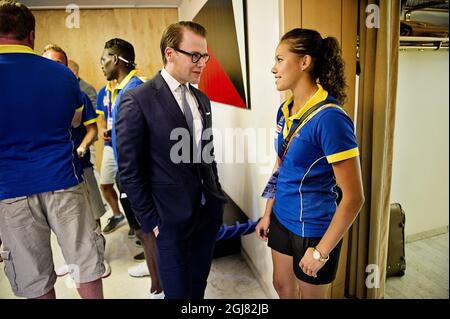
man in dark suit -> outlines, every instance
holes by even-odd
[[[163,284],[166,298],[203,298],[211,263],[216,236],[222,222],[223,205],[226,201],[217,174],[211,129],[211,108],[209,98],[190,84],[197,84],[209,58],[207,51],[206,31],[201,25],[191,22],[179,22],[168,26],[161,39],[161,51],[165,67],[151,80],[134,89],[127,91],[122,98],[116,125],[120,179],[143,230],[157,234],[158,259],[160,274]]]

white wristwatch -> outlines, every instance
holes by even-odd
[[[321,253],[314,247],[313,250],[313,258],[318,261],[320,261],[324,263],[329,260],[329,255],[325,257],[322,257]]]

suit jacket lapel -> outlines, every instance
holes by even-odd
[[[187,123],[183,113],[180,108],[176,100],[167,84],[159,72],[154,78],[155,87],[158,89],[158,93],[156,95],[158,101],[167,111],[171,117],[175,120],[177,127],[183,127],[188,129]]]

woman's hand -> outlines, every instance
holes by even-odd
[[[261,218],[261,219],[258,223],[255,228],[256,234],[258,238],[264,241],[267,241],[268,237],[269,228],[270,224],[270,216],[265,215],[265,216]]]
[[[317,273],[325,264],[325,262],[319,261],[313,258],[313,252],[314,248],[313,247],[309,247],[306,251],[302,259],[300,260],[299,265],[303,272],[307,275],[313,277],[317,277]]]

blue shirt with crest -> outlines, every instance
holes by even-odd
[[[273,211],[280,223],[293,233],[302,237],[322,237],[327,229],[336,210],[337,204],[336,182],[333,170],[332,163],[350,158],[358,155],[358,147],[355,135],[353,122],[345,112],[337,104],[328,104],[322,108],[294,135],[281,164],[277,181]],[[283,131],[285,120],[280,106],[277,117],[277,137],[275,144],[278,156],[282,158],[281,149],[284,140]],[[327,98],[336,101],[332,97]]]

